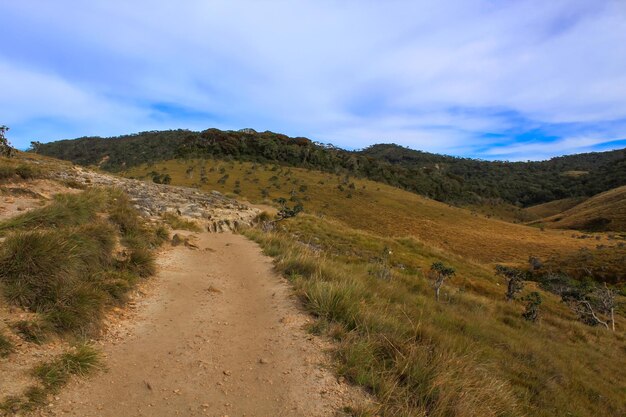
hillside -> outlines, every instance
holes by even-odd
[[[560,260],[595,256],[609,283],[626,280],[621,260],[626,251],[602,233],[585,239],[568,231],[551,230],[508,223],[449,205],[390,186],[350,176],[270,164],[209,159],[178,159],[133,167],[119,174],[148,181],[157,180],[208,190],[216,189],[228,195],[262,205],[303,205],[305,213],[280,223],[273,232],[253,229],[242,232],[260,243],[269,255],[276,257],[277,269],[290,279],[306,308],[319,318],[313,330],[340,341],[336,357],[340,375],[371,390],[382,403],[373,415],[419,415],[427,410],[435,415],[590,416],[600,410],[608,415],[619,414],[625,406],[620,393],[587,371],[591,365],[618,353],[622,342],[597,328],[581,326],[559,296],[543,290],[540,283],[528,283],[524,295],[537,290],[542,296],[542,320],[538,326],[529,325],[520,316],[523,306],[503,300],[504,282],[493,274],[493,262],[525,265],[532,254],[556,270]],[[455,268],[456,274],[443,292],[446,303],[436,304],[428,280],[428,267],[438,259]],[[613,399],[603,402],[580,397],[579,390],[598,389]],[[592,374],[621,378],[610,366]],[[588,331],[603,339],[599,344],[588,342]],[[420,355],[421,349],[436,352],[435,357]],[[573,361],[578,364],[574,370],[568,366]],[[556,374],[564,375],[563,379],[553,379]],[[611,249],[597,250],[599,244]],[[585,268],[594,268],[587,260]]]
[[[105,349],[107,374],[97,372],[93,380],[70,385],[55,396],[55,406],[86,413],[112,396],[152,415],[172,415],[184,405],[189,415],[202,415],[209,407],[199,397],[214,399],[220,412],[249,411],[258,405],[277,413],[281,404],[293,404],[291,415],[317,415],[308,408],[331,407],[327,399],[337,396],[353,402],[342,410],[352,416],[407,416],[411,415],[513,417],[533,416],[546,417],[621,415],[626,409],[623,394],[623,310],[618,306],[615,334],[599,325],[586,325],[541,276],[528,280],[515,298],[506,301],[506,280],[494,274],[494,262],[525,266],[531,254],[553,268],[554,262],[598,255],[609,282],[623,283],[623,268],[614,259],[626,255],[615,239],[600,233],[584,239],[570,231],[550,230],[505,222],[376,182],[345,175],[270,164],[209,159],[177,159],[131,167],[118,173],[146,182],[117,178],[62,164],[53,176],[59,183],[94,191],[99,184],[125,189],[150,228],[193,221],[204,230],[227,231],[233,228],[262,246],[266,254],[275,258],[275,269],[286,278],[309,318],[297,318],[333,352],[328,367],[338,374],[333,377],[309,366],[312,335],[303,334],[292,313],[276,313],[293,307],[290,291],[273,286],[277,279],[252,245],[238,236],[176,231],[183,244],[156,254],[162,272],[155,276],[156,296],[146,295],[147,307],[128,314],[122,327],[114,320],[115,338],[98,343]],[[262,213],[253,228],[229,216],[226,229],[215,225],[224,210],[234,210],[250,219],[245,199],[269,211],[301,204],[305,212],[279,222]],[[435,301],[430,268],[438,261],[455,271],[442,287],[440,301]],[[525,320],[526,299],[537,292],[541,302],[537,321]],[[0,410],[33,406],[34,391],[26,391],[25,399],[6,398]],[[359,405],[345,383],[364,388],[374,398]],[[28,172],[11,161],[11,181],[25,183]],[[189,385],[177,377],[184,367],[187,362],[195,369]],[[280,392],[255,386],[263,374]],[[235,404],[225,400],[225,391],[248,398]],[[7,328],[1,330],[13,344],[18,336]],[[160,213],[175,207],[182,217]],[[110,405],[103,416],[122,410]],[[225,202],[213,211],[210,201]],[[7,355],[24,355],[24,347]],[[247,344],[266,347],[251,351]],[[59,361],[75,360],[74,356],[63,356]],[[153,354],[146,357],[144,343]],[[50,366],[61,366],[65,362],[50,362]]]
[[[566,209],[559,213],[545,218],[541,221],[546,227],[562,229],[574,229],[590,231],[603,231],[626,232],[626,187],[618,187],[618,188],[596,195],[570,208]]]
[[[570,209],[586,200],[586,197],[574,197],[572,198],[562,199],[536,205],[525,208],[524,211],[528,213],[536,219],[539,219],[553,216]]]
[[[172,184],[194,186],[207,191],[213,189],[257,203],[273,203],[282,197],[291,205],[301,202],[308,213],[331,217],[357,229],[369,231],[385,236],[403,237],[412,236],[429,245],[481,262],[525,262],[530,255],[544,257],[574,252],[584,248],[594,248],[597,242],[572,238],[569,232],[552,230],[543,232],[536,228],[513,224],[474,213],[383,184],[361,179],[303,169],[251,163],[203,160],[173,160],[160,163],[140,166],[120,172],[121,175],[151,181],[155,175],[169,175]]]
[[[388,184],[441,201],[459,205],[481,203],[483,199],[499,199],[514,205],[527,206],[575,196],[589,196],[626,184],[626,155],[624,150],[567,156],[540,162],[492,162],[445,156],[410,150],[396,145],[376,145],[361,151],[352,152],[298,137],[294,138],[272,132],[236,131],[221,131],[215,128],[199,132],[185,130],[146,132],[112,138],[88,137],[43,144],[34,143],[35,152],[83,165],[94,165],[110,171],[117,171],[139,165],[177,158],[219,158],[264,163],[276,163],[288,166],[352,175]]]

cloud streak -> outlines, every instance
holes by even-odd
[[[605,0],[593,2],[578,0],[544,2],[532,0],[494,2],[485,0],[411,1],[242,1],[93,1],[89,2],[25,0],[0,4],[3,23],[0,33],[0,122],[12,126],[12,141],[23,148],[31,140],[51,140],[89,134],[112,135],[162,128],[242,128],[268,129],[357,149],[381,141],[399,143],[416,149],[492,159],[540,159],[566,153],[623,146],[626,130],[626,9],[619,1]]]

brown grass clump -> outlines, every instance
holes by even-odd
[[[187,230],[196,232],[200,232],[201,230],[200,226],[196,222],[189,220],[185,219],[182,217],[173,213],[165,213],[161,215],[164,222],[170,226],[174,230]]]
[[[4,358],[10,355],[14,350],[14,345],[11,341],[4,333],[0,332],[0,358]]]

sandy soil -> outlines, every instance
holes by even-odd
[[[100,342],[106,357],[107,370],[87,379],[75,379],[53,402],[34,415],[103,416],[334,416],[340,408],[364,401],[365,395],[337,379],[328,368],[327,342],[308,334],[303,328],[310,318],[298,309],[287,283],[273,273],[271,262],[255,244],[238,235],[202,233],[191,238],[197,249],[182,245],[162,253],[160,271],[146,297],[135,306],[133,318],[125,321]]]
[[[43,179],[28,181],[19,181],[1,184],[0,187],[0,221],[19,215],[23,213],[42,206],[48,203],[55,194],[64,193],[75,193],[81,191],[66,187],[54,181]]]

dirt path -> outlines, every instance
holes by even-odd
[[[102,344],[108,370],[88,379],[75,381],[65,388],[52,404],[39,411],[44,415],[95,416],[334,416],[338,409],[361,397],[356,390],[337,380],[325,366],[324,342],[308,334],[302,327],[309,318],[296,308],[287,284],[272,272],[270,259],[262,255],[255,244],[238,235],[202,233],[193,241],[199,249],[180,246],[166,252],[161,257],[161,271],[155,279],[154,288],[138,307],[136,316]]]

